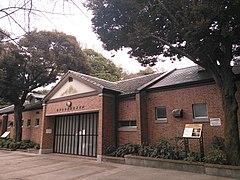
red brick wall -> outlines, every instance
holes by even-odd
[[[23,123],[22,136],[22,140],[30,140],[37,143],[40,143],[41,130],[42,122],[42,109],[40,109],[36,110],[23,112]],[[31,126],[29,127],[27,127],[27,123],[28,119],[31,119]],[[39,126],[35,126],[35,120],[38,119],[39,119]]]
[[[13,125],[9,126],[8,128],[7,126],[7,131],[10,131],[9,139],[10,137],[12,139],[13,138],[15,133],[14,130],[13,126],[14,126],[14,114],[8,114],[8,121],[12,121],[13,123]]]
[[[29,111],[25,111],[22,113],[23,119],[22,139],[23,140],[30,140],[34,142],[39,144],[40,142],[41,131],[42,119],[42,109],[38,109],[38,110]],[[14,138],[15,131],[14,127],[15,125],[14,114],[9,114],[8,116],[8,120],[14,122],[12,123],[14,124],[9,127],[7,127],[7,131],[10,131],[10,138]],[[29,127],[27,127],[27,120],[30,119],[31,119],[31,126]],[[35,121],[38,117],[39,119],[39,126],[35,126]],[[38,114],[36,113],[39,112]]]
[[[148,129],[147,112],[147,105],[146,101],[147,95],[145,91],[142,91],[136,94],[136,102],[137,120],[138,132],[139,140],[139,144],[147,144],[148,142]]]
[[[187,88],[171,90],[159,92],[152,92],[148,94],[147,101],[148,123],[148,135],[149,143],[154,143],[158,142],[162,138],[170,139],[176,137],[182,137],[185,125],[193,123],[192,104],[199,103],[206,103],[208,107],[208,114],[209,118],[221,118],[222,125],[215,127],[211,127],[209,123],[203,123],[203,134],[205,146],[205,149],[210,142],[214,136],[224,137],[224,115],[222,107],[221,95],[219,89],[214,85],[206,85],[204,86]],[[166,106],[167,112],[167,123],[155,123],[155,107],[159,106]],[[174,118],[171,111],[178,108],[183,109],[183,118]],[[196,140],[190,142],[190,144],[195,143],[199,142]]]
[[[103,98],[103,104],[102,121],[102,151],[104,155],[104,153],[107,147],[108,147],[111,145],[116,145],[116,107],[115,96],[111,95],[105,95],[104,93]]]
[[[135,96],[131,98],[127,98],[121,99],[119,101],[119,120],[123,120],[121,121],[128,120],[135,120],[136,118],[136,103]]]
[[[135,144],[140,144],[139,141],[139,137],[137,131],[118,131],[119,138],[119,142],[120,146],[122,144],[128,144],[126,143]]]
[[[101,106],[101,97],[100,97],[97,95],[93,96],[86,97],[73,99],[71,97],[67,100],[60,101],[56,102],[51,102],[47,103],[46,113],[47,115],[58,114],[76,113],[81,112],[93,110],[98,110]],[[73,102],[71,107],[69,107],[65,104],[69,101]]]
[[[41,128],[41,136],[40,149],[51,149],[53,150],[54,132],[54,126],[55,120],[54,122],[54,117],[46,117],[45,115],[46,110],[46,106],[44,103],[43,108],[43,120]],[[48,129],[52,131],[51,133],[46,133],[47,128]]]
[[[6,115],[2,115],[0,118],[1,118],[0,121],[0,137],[6,130],[7,132],[7,128],[8,116]]]
[[[137,120],[137,114],[136,116],[137,109],[135,96],[130,98],[124,98],[119,100],[119,121],[136,120],[138,125],[139,123]],[[127,144],[125,143],[139,144],[139,135],[137,129],[136,130],[137,131],[118,131],[118,138],[119,144]],[[138,128],[140,126],[136,127]]]
[[[102,96],[96,95],[92,96],[79,98],[74,99],[70,97],[66,100],[57,102],[57,101],[47,103],[46,108],[46,115],[50,115],[52,116],[47,116],[44,121],[44,125],[42,128],[42,141],[41,148],[44,149],[53,149],[53,145],[54,133],[53,131],[52,134],[46,134],[46,129],[50,129],[54,130],[54,119],[53,119],[55,115],[65,115],[75,113],[82,113],[94,111],[98,111],[99,112],[98,133],[98,154],[102,154],[103,147],[102,130],[103,117],[102,110]],[[72,103],[72,105],[73,106],[69,107],[65,104],[69,101],[73,102]]]

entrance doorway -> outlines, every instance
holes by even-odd
[[[55,124],[54,147],[53,152],[58,153],[78,155],[85,156],[95,157],[97,156],[98,132],[98,113],[87,113],[85,114],[72,115],[60,116],[56,116],[55,120]]]

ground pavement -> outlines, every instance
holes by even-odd
[[[95,160],[97,159],[92,159],[76,156],[53,154],[40,155],[16,151],[8,151],[0,150],[0,180],[76,180],[80,179],[87,180],[133,180],[157,180],[155,179],[164,180],[186,180],[190,179],[197,180],[234,180],[230,178],[219,177],[202,174],[193,173],[170,170],[162,169],[141,167],[111,163],[100,163]]]

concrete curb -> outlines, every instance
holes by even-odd
[[[212,164],[208,164],[200,162],[192,162],[177,160],[164,159],[156,158],[145,157],[129,155],[125,155],[124,158],[113,157],[107,156],[102,156],[102,161],[105,162],[109,162],[118,163],[122,164],[139,166],[157,168],[168,169],[182,171],[197,173],[210,175],[217,176],[236,178],[240,178],[240,166],[232,166],[224,165]]]

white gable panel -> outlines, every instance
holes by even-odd
[[[55,99],[68,96],[80,94],[85,93],[92,92],[96,90],[89,86],[88,86],[85,84],[74,79],[73,80],[72,82],[67,81],[51,98],[49,99]]]

